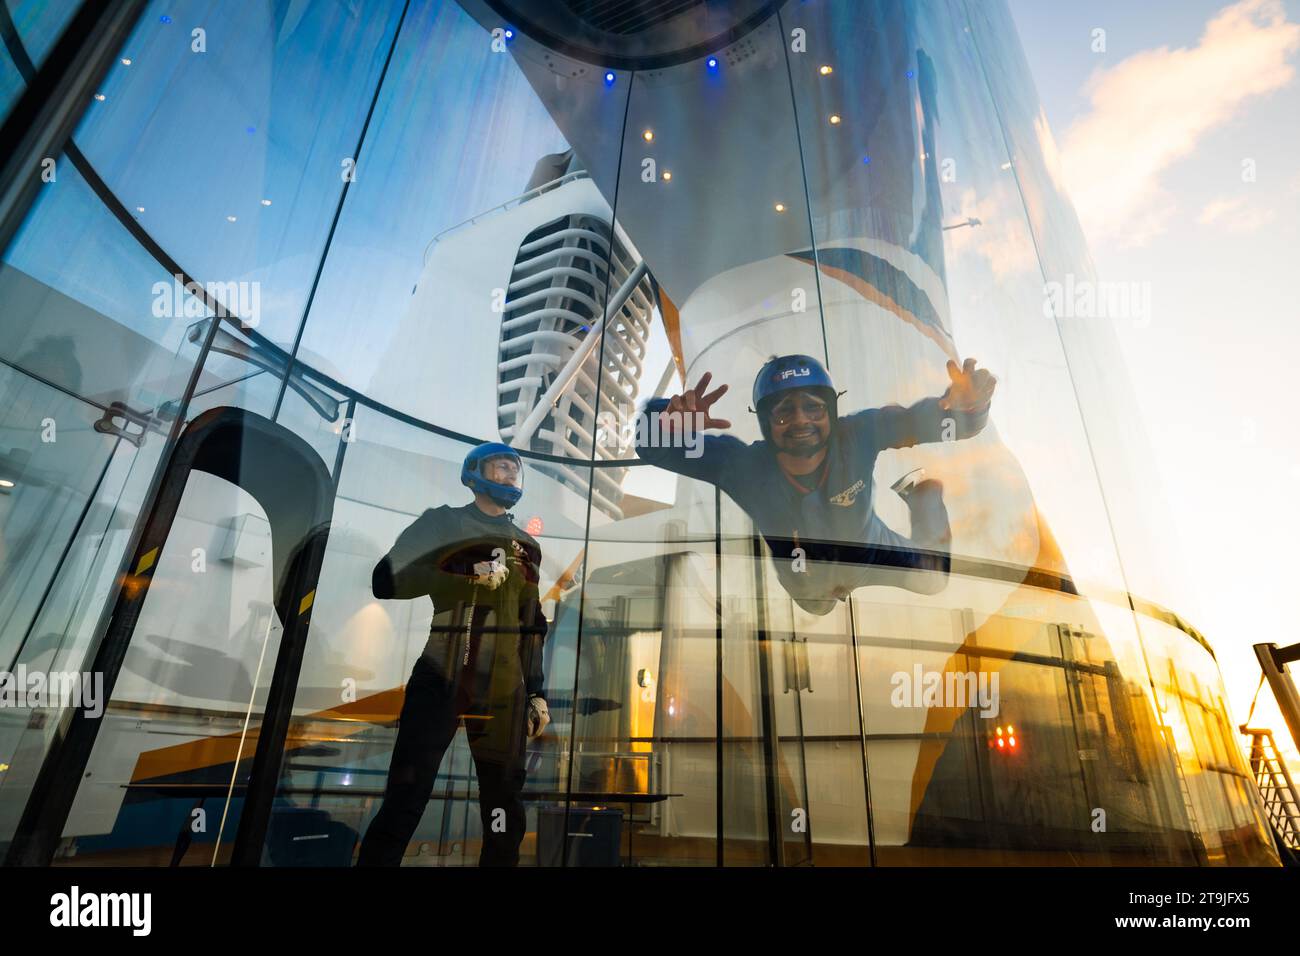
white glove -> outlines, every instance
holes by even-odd
[[[473,568],[475,575],[475,584],[494,590],[502,584],[508,575],[509,570],[505,563],[493,560],[495,561],[481,562],[474,564]]]
[[[540,696],[534,696],[529,699],[527,718],[527,735],[529,739],[537,738],[550,722],[548,706],[546,700]]]

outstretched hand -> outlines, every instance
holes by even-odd
[[[976,358],[967,358],[960,369],[951,358],[947,363],[947,370],[952,383],[940,399],[940,405],[946,411],[954,410],[967,413],[984,411],[990,402],[997,383],[996,379],[987,369],[976,369]]]
[[[710,414],[711,407],[729,389],[729,385],[724,384],[711,392],[706,391],[711,380],[711,373],[705,372],[695,387],[671,398],[664,412],[669,413],[678,413],[682,415],[703,416],[698,422],[698,430],[714,428],[730,428],[732,423],[728,420],[713,418]]]

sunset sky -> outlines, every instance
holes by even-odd
[[[1072,4],[1009,0],[1027,57],[1060,150],[1067,181],[1102,280],[1151,283],[1150,322],[1115,321],[1160,474],[1174,522],[1172,548],[1184,554],[1191,605],[1178,608],[1214,645],[1227,684],[1234,722],[1244,722],[1261,675],[1251,644],[1300,642],[1292,602],[1300,530],[1300,441],[1288,395],[1300,349],[1300,307],[1293,284],[1300,264],[1300,3],[1295,0],[1170,0],[1140,5],[1114,0]],[[1266,687],[1251,724],[1273,728],[1294,772],[1300,761]],[[1093,52],[1096,29],[1105,30],[1105,52]]]

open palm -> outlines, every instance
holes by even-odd
[[[671,398],[665,411],[671,413],[675,412],[684,415],[703,416],[696,421],[699,429],[728,428],[732,425],[729,420],[713,418],[710,413],[712,407],[720,397],[728,391],[730,385],[724,384],[709,393],[708,386],[711,380],[711,373],[705,372],[695,387]]]
[[[947,363],[947,370],[952,383],[940,401],[942,409],[964,412],[983,410],[991,400],[997,381],[995,377],[985,369],[976,369],[976,358],[967,358],[960,369],[951,358]]]

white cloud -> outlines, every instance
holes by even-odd
[[[1165,229],[1176,208],[1172,197],[1160,186],[1161,173],[1191,152],[1205,134],[1231,119],[1246,101],[1281,88],[1293,80],[1295,72],[1287,57],[1300,45],[1300,24],[1288,22],[1281,0],[1242,0],[1223,9],[1207,25],[1196,47],[1173,49],[1162,47],[1135,54],[1114,67],[1095,73],[1086,86],[1092,108],[1063,135],[1063,164],[1071,195],[1091,241],[1116,240],[1122,245],[1139,245]]]
[[[1243,196],[1235,199],[1216,199],[1205,206],[1198,217],[1198,222],[1207,225],[1211,224],[1227,215],[1240,211],[1246,202]]]
[[[1244,196],[1228,199],[1215,199],[1204,207],[1198,217],[1198,222],[1204,225],[1215,225],[1224,230],[1235,233],[1243,233],[1255,230],[1276,218],[1276,210],[1271,208],[1261,209],[1250,206]]]
[[[1038,262],[1031,237],[1023,219],[1016,215],[1008,215],[1007,210],[1018,208],[1019,198],[1010,194],[1004,179],[997,189],[980,199],[974,189],[965,189],[960,198],[959,220],[978,219],[980,226],[958,228],[946,233],[950,249],[955,256],[974,254],[985,259],[995,278],[1000,281],[1014,275],[1038,275]]]

